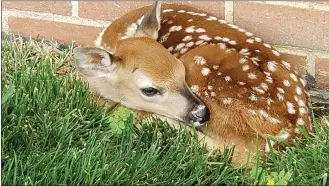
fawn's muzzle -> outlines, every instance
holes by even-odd
[[[191,109],[189,113],[187,115],[187,121],[188,123],[193,122],[195,127],[202,125],[210,119],[210,113],[209,108],[202,104],[198,105],[197,105]]]

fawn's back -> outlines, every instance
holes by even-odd
[[[160,3],[156,3],[152,6],[143,7],[130,12],[115,21],[101,33],[96,42],[96,46],[104,49],[115,56],[119,44],[128,38],[149,37],[161,43],[168,51],[179,59],[184,64],[186,72],[186,81],[190,88],[210,110],[210,119],[206,126],[199,127],[204,133],[223,144],[233,143],[238,146],[236,157],[240,156],[244,149],[249,147],[250,143],[256,141],[257,135],[260,135],[259,141],[263,150],[268,151],[268,144],[275,145],[272,141],[266,142],[266,137],[270,135],[283,140],[288,140],[298,135],[300,132],[297,126],[304,126],[307,130],[311,130],[308,106],[308,97],[304,89],[305,85],[304,81],[291,66],[289,62],[285,61],[277,50],[249,32],[201,11],[187,6],[171,4],[164,4],[161,9]],[[151,63],[146,60],[141,63]],[[165,64],[158,64],[158,68]],[[152,54],[157,56],[157,51]]]

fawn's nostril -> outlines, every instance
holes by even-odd
[[[188,122],[193,121],[193,122],[197,122],[201,124],[205,123],[206,122],[210,119],[210,112],[208,108],[204,105],[198,105],[194,107],[188,114]]]

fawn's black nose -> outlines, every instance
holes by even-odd
[[[187,121],[188,123],[193,122],[195,127],[202,125],[210,119],[210,113],[209,108],[202,104],[198,105],[197,105],[191,109],[187,116]]]

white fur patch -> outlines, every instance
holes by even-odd
[[[186,36],[181,40],[185,42],[192,40],[194,38],[190,35]]]
[[[204,76],[208,76],[210,72],[210,69],[208,68],[203,68],[201,71],[201,72],[203,75]]]
[[[193,33],[195,30],[195,26],[189,26],[191,27],[187,27],[185,30],[185,32],[189,33]]]
[[[209,36],[205,35],[200,35],[199,38],[206,41],[210,41],[211,39]]]
[[[206,59],[204,57],[200,56],[195,56],[194,59],[196,64],[201,65],[207,64],[206,63]]]

